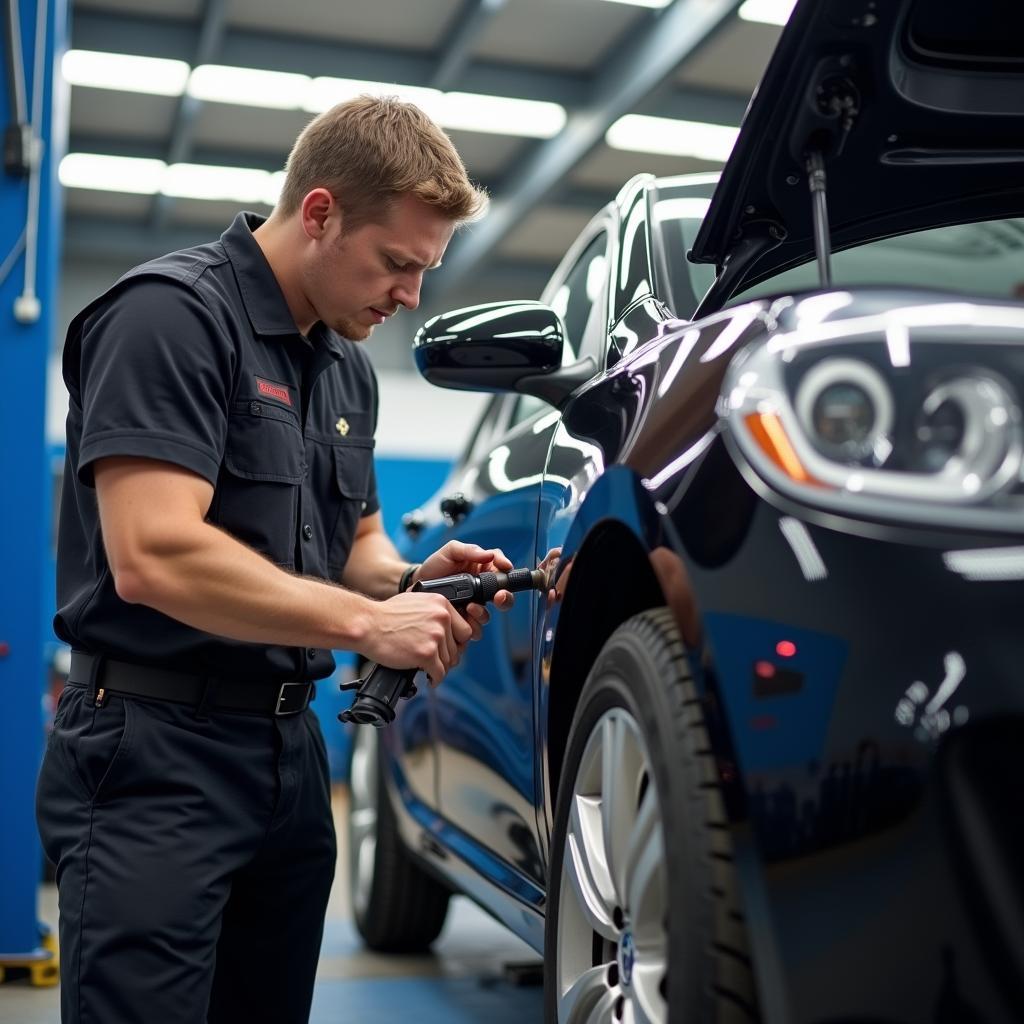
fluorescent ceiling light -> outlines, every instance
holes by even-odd
[[[83,153],[73,153],[65,156],[59,165],[59,179],[62,185],[69,188],[80,188],[149,195],[157,194],[166,165],[163,160],[120,157]]]
[[[795,6],[796,0],[747,0],[740,7],[738,11],[739,17],[744,20],[782,26],[787,23]]]
[[[706,160],[724,162],[732,151],[739,129],[728,126],[641,115],[629,114],[619,119],[607,131],[605,140],[612,148],[631,151],[690,157]]]
[[[178,163],[168,167],[162,179],[160,191],[166,195],[183,198],[232,201],[240,203],[265,203],[271,188],[272,174],[265,170],[184,163]]]
[[[553,102],[455,92],[389,83],[296,74],[209,64],[200,65],[190,72],[187,63],[88,51],[68,51],[63,64],[65,77],[72,85],[88,85],[125,91],[173,95],[186,94],[204,101],[266,108],[303,110],[318,113],[363,93],[376,96],[393,95],[418,106],[447,129],[541,138],[549,138],[559,133],[567,119],[565,108]]]
[[[666,6],[672,0],[610,0],[612,2],[650,8],[661,8]]]
[[[442,95],[439,90],[397,84],[326,77],[318,77],[313,80],[303,100],[303,109],[315,113],[319,113],[329,109],[336,104],[364,94],[375,96],[396,96],[402,100],[413,103],[432,115]]]
[[[286,175],[284,170],[280,170],[270,175],[270,179],[265,197],[266,203],[271,206],[276,205],[282,191]]]
[[[169,166],[162,160],[132,158],[81,153],[72,153],[64,157],[59,168],[59,181],[65,187],[150,195],[160,193],[178,198],[227,201],[245,204],[262,204],[273,206],[277,201],[284,179],[284,172],[273,173],[260,169],[228,167],[182,163]]]
[[[171,96],[178,96],[183,93],[189,74],[189,65],[182,61],[121,54],[72,49],[65,52],[61,66],[62,77],[71,85]]]
[[[560,132],[566,121],[566,111],[561,105],[552,102],[454,92],[443,94],[434,116],[443,127],[450,129],[541,138],[550,138]]]
[[[300,109],[311,86],[311,79],[305,75],[217,65],[199,65],[191,74],[187,88],[188,95],[205,101],[279,109]]]

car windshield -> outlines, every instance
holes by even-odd
[[[833,281],[838,286],[890,285],[937,288],[1011,299],[1024,299],[1024,219],[1012,218],[934,228],[871,242],[832,255]],[[732,302],[818,287],[819,277],[816,261],[809,261],[739,292],[732,298]]]
[[[933,228],[871,242],[832,254],[833,282],[840,287],[883,285],[936,288],[1013,299],[1024,299],[1024,218],[1011,218]],[[658,189],[652,207],[654,250],[661,274],[665,299],[676,316],[689,317],[714,280],[714,266],[691,263],[685,258],[707,211],[714,184],[681,187]],[[816,262],[811,260],[742,290],[730,298],[728,306],[755,298],[819,288],[819,275]]]

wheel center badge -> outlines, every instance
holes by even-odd
[[[619,971],[622,986],[630,986],[636,959],[636,948],[631,931],[625,931],[620,940],[619,947]]]

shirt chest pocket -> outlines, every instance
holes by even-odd
[[[332,445],[333,477],[335,494],[339,502],[337,517],[330,535],[328,547],[328,571],[333,578],[339,576],[347,560],[359,521],[374,490],[373,455],[374,442],[372,438],[349,438],[345,443]]]
[[[300,486],[306,472],[304,442],[295,413],[258,401],[235,402],[229,422],[223,464],[210,518],[240,540],[281,565],[293,566]]]

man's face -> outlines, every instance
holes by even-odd
[[[374,328],[402,306],[412,310],[418,306],[423,273],[438,266],[454,230],[454,223],[428,204],[409,196],[402,196],[378,222],[369,222],[346,233],[340,209],[330,213],[329,222],[306,268],[305,292],[319,319],[342,336],[358,341],[367,339]]]

